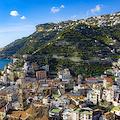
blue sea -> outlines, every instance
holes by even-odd
[[[0,59],[0,69],[3,70],[5,65],[8,65],[9,62],[12,62],[12,60],[4,59]]]

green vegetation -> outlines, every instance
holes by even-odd
[[[53,94],[54,99],[55,98],[58,98],[62,95]]]
[[[120,111],[120,106],[116,106],[118,107],[114,107],[111,111]]]
[[[12,56],[13,54],[17,56],[25,54],[33,54],[32,58],[27,59],[32,62],[36,62],[41,66],[47,64],[51,65],[50,66],[50,71],[57,71],[61,69],[68,68],[70,69],[73,76],[77,76],[78,74],[82,74],[84,78],[92,76],[96,76],[102,74],[107,69],[111,67],[111,60],[112,60],[116,61],[119,57],[120,53],[119,46],[120,48],[120,24],[110,27],[112,26],[100,27],[91,25],[87,25],[83,23],[80,23],[76,25],[72,25],[72,27],[69,26],[69,24],[74,24],[74,22],[72,21],[65,21],[58,23],[51,23],[41,24],[35,27],[40,27],[44,28],[44,30],[40,32],[35,32],[31,35],[27,37],[17,40],[14,42],[5,47],[2,52],[0,52],[1,55],[6,56]],[[18,67],[23,65],[22,61],[21,63],[16,65]],[[94,20],[93,18],[87,19],[89,21]],[[68,27],[64,28],[66,24],[70,27]]]
[[[84,111],[81,113],[83,113],[87,114],[92,115],[92,111]]]
[[[40,66],[44,66],[42,65],[49,64],[50,66],[50,71],[58,71],[65,68],[69,68],[70,69],[73,76],[77,76],[77,75],[81,74],[85,77],[84,78],[92,76],[95,76],[103,74],[105,70],[109,69],[111,67],[111,63],[96,62],[92,62],[90,63],[85,61],[81,61],[75,62],[69,59],[63,59],[51,58],[49,55],[48,57],[44,59],[38,59],[37,61],[35,57],[31,58],[31,60],[29,58],[29,61],[33,61],[37,62],[39,65]]]
[[[54,54],[61,55],[69,57],[69,56],[74,57],[79,57],[82,59],[87,60],[91,58],[92,57],[99,57],[100,54],[102,55],[100,57],[110,57],[115,55],[112,53],[111,52],[112,49],[119,49],[120,43],[120,24],[110,27],[111,26],[105,27],[89,26],[85,24],[79,24],[71,29],[70,28],[64,29],[60,32],[59,32],[57,28],[56,30],[53,29],[55,24],[53,23],[46,24],[39,25],[43,27],[46,29],[48,29],[50,28],[54,30],[52,30],[48,32],[47,31],[35,32],[31,35],[30,36],[19,39],[5,47],[1,53],[3,55],[10,56],[14,54],[18,55],[20,54],[22,55],[28,53],[26,54],[30,54],[37,50],[39,51],[35,53],[38,55],[52,55]],[[113,45],[108,45],[111,43],[113,43]],[[57,39],[59,35],[60,37],[61,38]],[[118,56],[119,52],[118,54],[115,56]],[[63,24],[62,22],[60,25]],[[116,40],[117,42],[114,41]]]
[[[80,111],[80,108],[78,108],[73,111]]]

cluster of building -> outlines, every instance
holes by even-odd
[[[117,13],[105,15],[101,15],[89,18],[83,21],[85,22],[85,23],[89,25],[96,25],[100,27],[108,26],[112,26],[117,24],[120,23],[120,12],[117,12]]]
[[[118,77],[115,80],[115,81],[106,74],[99,77],[95,77],[87,78],[84,80],[82,75],[78,75],[78,78],[73,78],[68,68],[61,70],[57,72],[57,76],[54,78],[47,77],[50,76],[49,65],[45,65],[41,67],[36,63],[31,63],[25,60],[23,67],[14,69],[14,66],[17,61],[17,59],[8,64],[1,73],[2,73],[1,79],[1,83],[7,84],[0,89],[0,119],[5,120],[9,119],[12,120],[32,120],[30,119],[39,120],[99,120],[107,120],[120,119],[120,85]],[[117,69],[117,66],[114,66],[113,70]],[[103,107],[105,109],[100,109],[99,106]],[[111,106],[111,109],[107,110],[106,109]],[[116,80],[117,79],[117,83]]]
[[[96,25],[100,27],[108,26],[112,26],[117,24],[120,23],[120,12],[116,12],[116,13],[105,15],[101,15],[85,19],[78,20],[68,21],[60,21],[57,23],[56,24],[52,23],[37,25],[36,28],[36,32],[47,31],[47,32],[56,30],[61,31],[66,28],[70,28],[69,27],[71,28],[76,25],[80,23],[84,23],[88,25]],[[44,25],[49,26],[51,27],[44,28]]]

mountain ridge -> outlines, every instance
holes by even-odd
[[[106,37],[104,41],[107,43],[108,40],[109,44],[111,40],[113,44],[116,38],[115,37],[117,36],[119,38],[116,34],[116,36],[111,35],[108,30],[106,34],[105,30],[101,32],[103,32],[104,33],[99,32],[98,29],[96,28],[103,29],[101,28],[109,29],[107,28],[108,26],[110,31],[112,31],[113,27],[114,26],[120,23],[120,12],[116,12],[116,13],[104,15],[101,15],[93,17],[88,18],[84,20],[83,19],[79,20],[75,20],[71,21],[72,20],[65,21],[61,21],[57,23],[48,23],[36,25],[36,31],[32,34],[27,37],[25,37],[21,39],[16,40],[3,48],[4,49],[0,52],[0,56],[3,57],[13,56],[27,54],[34,54],[39,51],[40,48],[41,50],[41,47],[47,44],[51,44],[51,41],[55,41],[61,39],[59,40],[66,38],[64,39],[75,39],[73,40],[80,38],[80,35],[84,35],[82,39],[89,39],[92,33],[93,34],[97,34],[95,35],[99,37],[99,33],[101,36],[100,36],[103,40],[103,37]],[[66,33],[69,32],[72,34],[69,37],[69,38],[66,37]],[[89,28],[92,32],[90,34],[89,30]],[[74,35],[78,35],[79,36],[78,38]],[[75,33],[73,35],[72,31],[73,32]],[[87,31],[89,34],[88,36]],[[101,35],[104,34],[105,34],[107,35]],[[95,31],[96,29],[98,30],[96,31]],[[117,27],[116,29],[118,30]],[[85,27],[86,26],[88,27]],[[81,31],[83,32],[80,32]],[[93,32],[94,31],[96,32]]]

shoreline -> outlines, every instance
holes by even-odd
[[[11,62],[14,60],[10,59],[0,59],[0,68],[3,72],[5,65],[8,65],[10,61]]]

